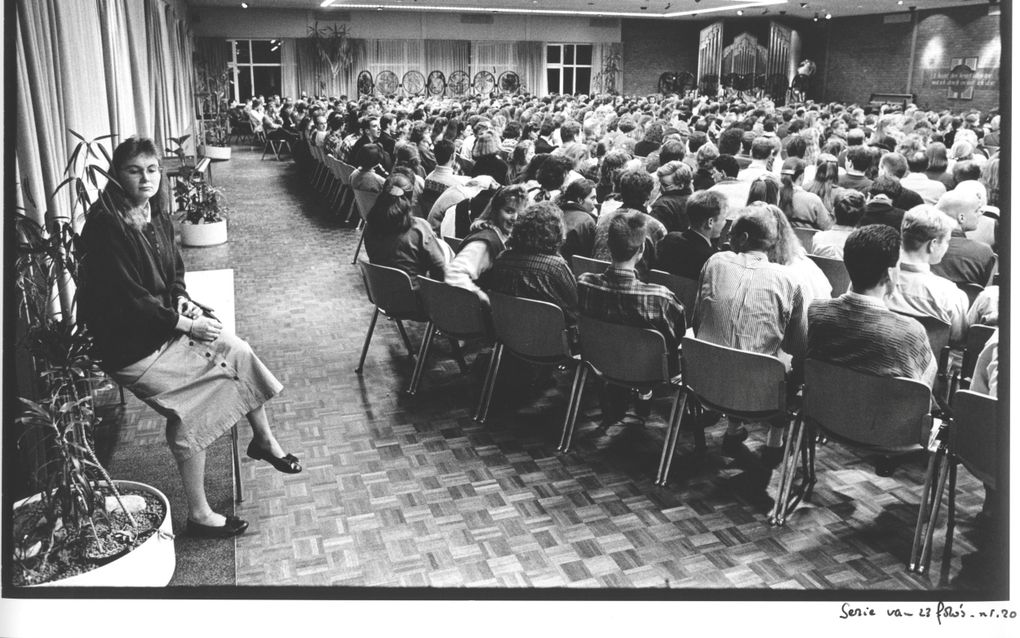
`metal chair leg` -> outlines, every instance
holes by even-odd
[[[365,225],[362,220],[360,231],[359,238],[355,253],[351,263],[356,265],[358,258],[359,254],[363,243],[365,230]]]
[[[409,338],[401,320],[397,319],[393,319],[395,323],[403,341],[407,349],[409,358],[414,359],[415,354]]]
[[[232,464],[233,468],[235,491],[236,502],[243,502],[243,489],[238,442],[239,438],[237,424],[235,423],[231,430]]]
[[[580,407],[584,386],[588,372],[588,368],[586,363],[582,361],[578,365],[571,393],[571,398],[564,424],[564,429],[558,450],[562,453],[567,453],[571,445],[578,412]]]
[[[502,356],[504,351],[504,347],[502,343],[497,342],[493,350],[486,377],[482,387],[482,393],[479,400],[479,404],[476,413],[475,420],[480,423],[484,424],[487,418],[497,378]]]
[[[951,563],[953,542],[955,530],[955,511],[957,466],[953,462],[950,466],[949,477],[949,496],[947,506],[947,523],[940,574],[940,585],[944,586],[948,584]]]
[[[931,498],[936,475],[941,465],[944,449],[940,447],[935,452],[930,454],[925,475],[925,479],[921,494],[911,551],[908,567],[910,571],[918,571],[922,546],[922,539],[926,530],[926,524],[930,524]]]
[[[780,470],[778,490],[772,512],[769,518],[770,524],[777,526],[785,525],[785,519],[791,508],[789,500],[796,473],[797,456],[801,456],[801,446],[803,442],[805,426],[802,417],[798,415],[791,429],[787,434]],[[805,473],[805,484],[809,479],[807,473]]]
[[[680,425],[687,401],[687,392],[685,388],[680,388],[675,399],[671,413],[667,432],[663,444],[663,448],[655,483],[660,486],[666,486],[680,430]]]
[[[418,357],[407,392],[410,396],[414,396],[418,389],[427,359],[428,352],[435,334],[436,329],[433,323],[429,321],[426,327],[425,333],[420,347]]]
[[[938,514],[941,507],[941,502],[950,470],[955,463],[955,459],[947,453],[939,472],[939,477],[931,506],[928,526],[925,534],[920,556],[917,567],[917,572],[922,575],[927,571],[932,547],[934,533],[938,518]]]
[[[362,374],[364,363],[374,331],[380,311],[378,306],[376,306],[373,313],[363,346],[358,366],[355,371],[358,374]]]

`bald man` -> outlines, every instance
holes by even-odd
[[[981,215],[982,200],[973,190],[958,188],[948,192],[939,199],[936,208],[952,218],[955,224],[950,237],[948,248],[941,262],[931,266],[932,272],[959,285],[969,283],[984,286],[988,284],[995,264],[995,256],[990,245],[968,238],[965,233],[976,229]]]

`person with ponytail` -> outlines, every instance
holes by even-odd
[[[804,227],[826,230],[832,226],[833,220],[819,196],[804,190],[801,185],[804,175],[805,161],[795,157],[791,157],[784,161],[781,171],[781,184],[779,206],[794,227]]]

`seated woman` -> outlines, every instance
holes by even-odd
[[[501,149],[498,139],[493,132],[485,132],[476,139],[472,152],[472,155],[475,163],[470,172],[470,177],[476,177],[480,175],[489,175],[501,186],[509,185],[509,168],[506,162],[499,156]]]
[[[411,275],[413,285],[417,287],[417,276],[423,274],[439,280],[444,280],[446,266],[451,257],[448,246],[436,236],[428,222],[414,215],[412,197],[414,185],[409,177],[402,172],[395,172],[386,182],[375,204],[367,215],[364,237],[364,247],[371,263],[400,269]]]
[[[366,144],[359,150],[355,160],[357,168],[351,175],[351,187],[356,190],[372,192],[381,192],[388,174],[383,167],[384,153],[382,147],[376,144]]]
[[[532,160],[535,156],[534,143],[531,139],[525,139],[516,144],[510,156],[511,162],[509,168],[509,174],[510,178],[513,183],[523,183],[533,178],[533,174],[530,178],[525,174]]]
[[[815,299],[831,299],[832,287],[824,273],[811,259],[807,257],[807,252],[794,232],[792,226],[786,216],[778,206],[756,203],[752,206],[765,206],[772,212],[776,219],[778,234],[777,241],[767,253],[770,262],[787,266],[796,274],[802,285],[805,306]]]
[[[116,146],[108,173],[114,176],[88,214],[82,237],[85,253],[79,297],[79,316],[94,338],[94,352],[110,376],[167,419],[166,437],[182,478],[187,505],[187,533],[200,537],[225,538],[245,532],[248,522],[212,511],[204,487],[206,448],[244,416],[255,434],[247,449],[248,457],[264,460],[285,474],[302,471],[297,458],[285,452],[273,435],[263,404],[282,390],[282,385],[254,354],[247,343],[225,330],[211,312],[190,299],[184,284],[184,264],[175,240],[167,187],[160,188],[162,168],[152,139],[133,137]]]
[[[835,224],[828,230],[817,232],[812,239],[812,254],[829,258],[842,260],[845,242],[856,227],[862,216],[865,204],[865,197],[861,192],[850,189],[840,189],[834,204]]]
[[[794,226],[801,227],[815,228],[825,230],[832,226],[832,219],[818,195],[805,191],[801,186],[804,174],[805,162],[797,157],[790,157],[783,163],[781,171],[781,185],[779,206]]]
[[[551,202],[540,202],[530,206],[519,215],[513,226],[508,247],[496,259],[487,277],[488,290],[524,298],[550,302],[563,309],[569,323],[575,323],[577,315],[577,297],[576,282],[571,270],[559,252],[564,236],[561,210]]]
[[[767,204],[778,205],[780,197],[780,184],[771,173],[764,173],[753,181],[748,193],[748,198],[746,204],[750,205],[755,202],[763,202]]]
[[[805,186],[805,190],[818,196],[828,212],[833,213],[835,198],[840,189],[838,185],[839,178],[838,165],[838,160],[836,156],[828,153],[822,153],[818,157],[814,174],[811,181]]]
[[[502,187],[496,191],[483,212],[471,225],[471,231],[464,239],[456,256],[447,267],[445,279],[446,283],[474,291],[487,303],[489,298],[478,285],[479,278],[490,270],[497,257],[504,249],[517,216],[526,207],[527,197],[524,187],[517,185]]]

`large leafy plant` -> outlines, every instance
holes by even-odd
[[[192,224],[212,223],[222,221],[228,210],[225,199],[221,191],[211,186],[200,172],[194,170],[189,176],[176,180],[173,190],[180,220]]]
[[[36,504],[19,509],[14,531],[14,557],[27,583],[41,580],[56,556],[75,554],[95,559],[111,551],[107,540],[101,541],[96,529],[110,523],[104,494],[112,494],[134,528],[137,522],[124,507],[120,494],[94,453],[93,434],[96,421],[92,388],[99,373],[98,362],[91,357],[91,340],[86,330],[75,321],[75,290],[80,281],[82,261],[81,240],[75,228],[96,200],[101,178],[117,183],[97,162],[111,159],[102,141],[112,136],[106,135],[90,140],[70,130],[79,141],[70,154],[63,179],[48,200],[50,205],[64,188],[71,194],[70,215],[48,215],[48,227],[44,227],[19,210],[10,217],[16,241],[14,280],[19,299],[19,320],[23,325],[21,344],[30,355],[43,389],[38,400],[21,399],[23,410],[16,420],[24,429],[17,447],[26,454],[39,451],[27,449],[32,441],[44,447],[43,459],[31,479],[40,497]],[[26,192],[27,202],[36,204]]]

